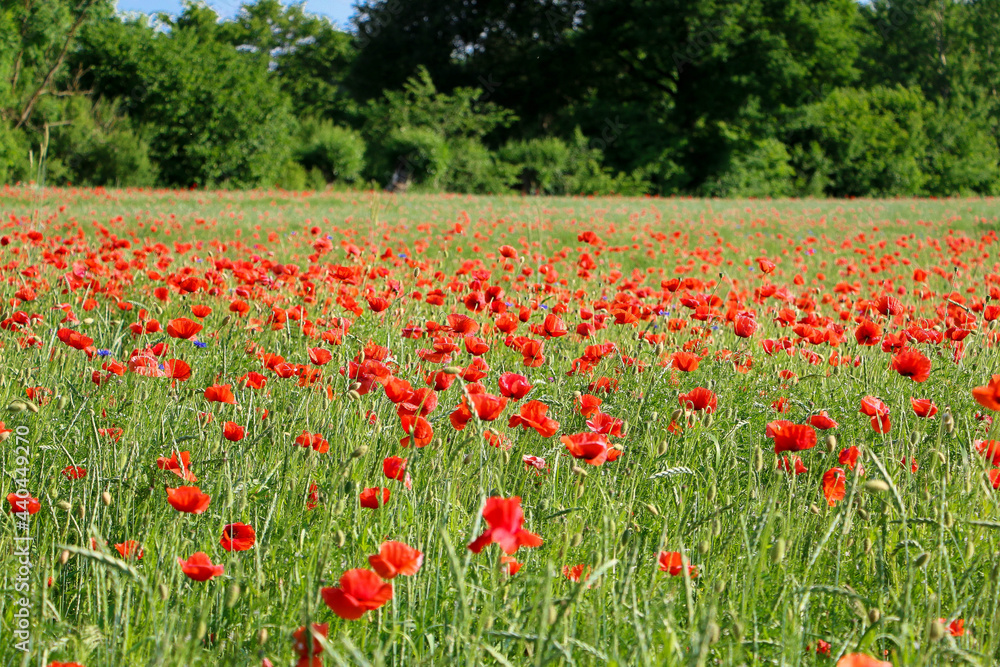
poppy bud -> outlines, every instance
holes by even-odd
[[[947,632],[943,624],[937,620],[932,620],[928,622],[927,633],[928,639],[932,642],[937,641],[943,638]]]
[[[946,412],[942,418],[942,423],[946,432],[950,435],[954,432],[955,428],[955,422],[953,417],[950,412]]]
[[[877,607],[873,607],[873,608],[869,610],[867,615],[870,624],[875,625],[873,624],[878,623],[881,617],[881,612]]]
[[[360,395],[357,391],[351,390],[347,392],[347,397],[353,400],[360,400],[361,396]]]
[[[718,625],[714,622],[709,622],[706,628],[705,634],[709,644],[711,645],[717,643],[720,637],[720,630]]]
[[[925,488],[922,492],[922,497],[924,501],[925,502],[929,502],[931,499],[931,494],[929,489]]]
[[[858,514],[862,519],[867,521],[870,517],[870,515],[866,510],[862,509],[858,509]]]
[[[866,555],[870,553],[873,547],[873,543],[870,538],[866,537],[863,541],[862,546],[863,551]]]
[[[27,405],[21,401],[15,400],[10,403],[7,408],[9,411],[17,413],[22,412],[27,409]]]
[[[262,628],[259,632],[257,638],[259,644],[262,645],[266,643],[268,639],[269,634],[266,628]]]
[[[818,506],[814,504],[810,504],[809,509],[810,512],[814,514],[820,514],[820,510]]]
[[[733,623],[732,631],[733,629],[733,634],[736,640],[739,641],[743,639],[745,629],[742,623],[738,621]]]
[[[720,595],[725,592],[727,585],[725,580],[720,579],[715,582],[714,587],[713,587],[716,593]]]
[[[722,529],[722,523],[719,518],[715,518],[712,522],[712,534],[717,537],[721,535]]]
[[[104,505],[109,506],[112,502],[112,498],[109,492],[105,491],[101,495],[101,499]]]
[[[195,635],[195,640],[199,641],[203,639],[207,633],[207,624],[203,621],[199,621]]]
[[[59,508],[65,511],[69,511],[72,507],[71,503],[65,500],[61,500],[56,503]]]
[[[336,541],[338,548],[342,548],[346,542],[346,536],[343,531],[338,529],[336,532]]]
[[[166,600],[169,598],[170,592],[169,588],[164,583],[160,583],[158,587],[159,594],[162,600]]]
[[[10,431],[5,431],[1,433],[0,434],[0,443],[4,442],[10,437],[12,432]]]
[[[39,409],[39,408],[34,402],[28,401],[25,404],[28,411],[32,412],[33,413],[38,413]]]
[[[954,524],[954,515],[949,511],[944,512],[943,524],[945,528],[951,528]]]
[[[550,606],[548,610],[548,625],[554,625],[558,618],[558,611],[555,606]]]
[[[702,540],[698,545],[698,552],[703,556],[707,554],[710,550],[711,546],[709,540]]]
[[[838,443],[836,436],[832,434],[826,435],[826,443],[828,451],[832,453],[836,451]]]
[[[764,459],[763,452],[760,447],[755,447],[754,454],[754,467],[756,472],[760,472],[764,466]]]
[[[466,454],[464,458],[463,459],[463,465],[468,465],[472,463],[473,457],[471,451],[470,453]]]
[[[61,410],[65,409],[69,403],[69,396],[60,396],[57,401],[57,409]]]
[[[655,505],[648,503],[644,505],[648,510],[650,512],[655,516],[659,516],[659,512]]]
[[[714,421],[714,415],[711,413],[707,413],[704,418],[703,421],[706,427],[711,427]]]
[[[65,565],[68,561],[71,555],[68,550],[63,550],[60,555],[59,560],[60,565]]]
[[[90,317],[89,317],[82,319],[82,324],[86,325],[90,325],[94,323],[94,319]]]
[[[680,419],[684,416],[684,411],[680,409],[675,409],[671,414],[671,421],[676,421]]]
[[[709,488],[708,492],[707,497],[708,502],[714,502],[717,496],[717,488],[715,484],[716,483],[712,483]]]
[[[930,558],[930,553],[924,552],[917,556],[917,557],[914,561],[915,567],[921,568],[925,566],[929,562]]]
[[[588,472],[582,468],[578,466],[574,465],[571,469],[573,473],[581,477],[586,477],[588,474]]]
[[[449,375],[459,375],[463,373],[463,371],[460,367],[456,366],[447,366],[442,369],[442,373]]]
[[[228,315],[223,318],[222,323],[221,322],[222,327],[228,326],[231,321],[231,317],[232,316]]]
[[[227,590],[226,607],[231,608],[235,605],[239,598],[241,593],[240,587],[237,583],[233,583]]]
[[[657,450],[657,456],[662,456],[666,451],[668,447],[668,443],[664,440],[658,445]]]
[[[784,538],[778,538],[772,547],[770,555],[772,563],[778,564],[784,559],[786,546]]]
[[[576,495],[577,499],[582,498],[583,495],[585,490],[584,485],[581,483],[577,488]]]
[[[77,513],[79,518],[82,519],[86,516],[86,509],[84,505],[80,504],[77,508]]]
[[[351,458],[356,459],[364,457],[367,453],[370,448],[366,445],[361,445],[352,452]]]
[[[574,535],[572,542],[572,546],[575,547],[579,546],[583,540],[583,536],[582,532],[579,532]]]
[[[334,508],[334,514],[338,516],[343,513],[346,506],[346,498],[340,498],[336,504]]]
[[[966,561],[970,560],[974,557],[975,553],[975,546],[974,542],[970,540],[967,544],[965,555]]]
[[[874,493],[889,491],[890,487],[884,480],[876,479],[865,482],[864,487],[868,491]]]

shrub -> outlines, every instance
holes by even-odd
[[[324,183],[335,181],[353,183],[360,177],[364,165],[366,146],[361,134],[351,129],[338,126],[329,121],[306,121],[301,131],[302,143],[296,154],[298,162],[308,170],[316,170],[324,177]]]

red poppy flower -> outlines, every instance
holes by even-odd
[[[914,381],[920,383],[926,381],[929,376],[931,365],[931,361],[917,350],[912,348],[901,350],[894,358],[892,364],[892,369],[896,371],[902,376],[911,378]]]
[[[222,385],[213,385],[206,388],[204,392],[204,398],[210,402],[217,402],[229,404],[235,404],[236,400],[229,384]]]
[[[545,438],[552,437],[559,430],[560,422],[546,416],[549,406],[537,400],[532,400],[522,405],[519,414],[511,416],[508,423],[508,427],[515,428],[519,426],[525,429],[533,429]]]
[[[888,433],[891,427],[889,416],[889,409],[887,405],[878,398],[869,395],[862,399],[859,411],[867,416],[871,417],[871,427],[878,433]]]
[[[369,556],[369,562],[373,570],[382,578],[390,580],[399,575],[411,576],[415,574],[421,566],[423,561],[423,553],[403,543],[394,541],[388,541],[382,543],[378,554]]]
[[[255,531],[250,525],[239,523],[225,525],[220,542],[221,546],[227,551],[243,551],[248,550],[254,546],[256,539]]]
[[[532,390],[533,386],[531,382],[525,376],[508,372],[500,375],[498,379],[498,383],[500,391],[503,396],[511,398],[516,401],[522,399]]]
[[[824,409],[817,414],[810,417],[808,421],[815,428],[822,430],[827,430],[836,428],[840,425],[829,416]]]
[[[86,468],[73,466],[68,466],[61,471],[62,475],[71,480],[77,480],[86,477],[87,472]],[[2,422],[0,422],[0,426],[2,426]]]
[[[964,625],[964,619],[956,619],[950,623],[944,618],[938,620],[940,624],[946,627],[950,635],[956,637],[960,637],[965,634]]]
[[[329,443],[320,433],[310,433],[305,430],[294,441],[296,445],[306,448],[311,448],[321,454],[329,451]]]
[[[516,496],[511,498],[491,497],[486,502],[482,515],[490,527],[471,543],[467,547],[474,553],[480,553],[487,545],[496,542],[507,555],[513,554],[522,546],[527,548],[538,547],[543,543],[542,538],[535,534],[523,529],[524,516],[521,507],[521,498]]]
[[[93,346],[93,339],[77,331],[66,328],[62,328],[57,331],[57,336],[59,340],[68,346],[78,350],[84,351]]]
[[[433,440],[434,430],[428,421],[423,417],[416,417],[404,414],[400,418],[402,429],[407,435],[400,439],[401,446],[406,447],[412,446],[419,448],[426,446]]]
[[[325,603],[335,614],[347,620],[358,620],[365,612],[377,609],[393,598],[392,584],[383,582],[374,571],[362,569],[354,569],[344,572],[340,578],[338,587],[321,588],[321,596]]]
[[[873,322],[866,320],[859,325],[855,331],[855,337],[858,344],[866,346],[874,346],[880,342],[882,335],[882,330],[880,326]]]
[[[166,492],[169,504],[176,510],[180,512],[195,514],[201,514],[207,509],[210,503],[210,496],[201,492],[199,488],[195,486],[184,486],[175,488],[167,488]]]
[[[734,320],[734,331],[737,336],[743,338],[748,338],[753,336],[758,327],[757,323],[752,314],[748,313],[739,313]]]
[[[385,505],[389,501],[391,493],[389,488],[375,487],[371,487],[363,490],[359,495],[360,506],[365,508],[374,509],[378,509],[380,505]]]
[[[468,421],[472,418],[472,412],[467,404],[471,401],[478,417],[482,421],[493,421],[498,418],[509,400],[507,397],[499,397],[484,393],[476,393],[463,398],[462,402],[450,416],[450,420],[455,430],[463,430]]]
[[[698,387],[685,394],[680,395],[678,399],[681,406],[687,409],[698,411],[705,411],[706,414],[713,414],[717,408],[717,395],[712,391],[703,387]]]
[[[693,565],[689,565],[686,558],[679,552],[673,552],[661,551],[658,557],[659,567],[660,571],[668,572],[670,576],[678,576],[682,574],[686,565],[690,578],[696,578],[700,575],[697,567]]]
[[[140,561],[143,557],[143,550],[137,541],[133,540],[128,540],[115,546],[115,548],[122,557],[127,560],[133,557]]]
[[[700,361],[699,357],[691,353],[682,351],[674,354],[672,361],[672,367],[683,372],[692,372],[698,369]]]
[[[815,430],[811,426],[796,424],[783,420],[770,422],[767,426],[767,437],[774,438],[774,450],[776,454],[785,451],[803,451],[813,448],[816,444],[817,438]]]
[[[598,433],[584,433],[561,436],[560,440],[574,458],[582,459],[594,466],[602,465],[606,461],[615,461],[621,453],[620,450],[610,447],[606,435]]]
[[[778,469],[788,473],[797,475],[806,473],[808,470],[803,463],[800,457],[796,456],[789,457],[781,457],[778,462]]]
[[[517,561],[514,557],[502,555],[500,559],[501,569],[509,576],[513,576],[522,568],[523,564]]]
[[[326,349],[320,348],[309,348],[307,352],[311,363],[318,366],[326,364],[332,360],[332,353]]]
[[[329,624],[312,624],[311,628],[307,630],[306,626],[301,627],[293,633],[293,649],[299,657],[296,667],[323,667],[322,661],[320,657],[323,651],[322,645],[316,637],[327,637]],[[312,641],[308,641],[307,632]]]
[[[846,477],[842,469],[838,468],[832,468],[824,473],[822,480],[822,487],[824,496],[830,506],[834,506],[836,502],[844,499],[845,495],[845,483]]]
[[[175,380],[186,381],[190,379],[191,375],[191,369],[189,364],[183,360],[169,359],[163,362],[163,366],[165,375]]]
[[[226,440],[236,442],[242,440],[245,436],[245,428],[231,421],[227,421],[224,425],[223,430],[223,435]]]
[[[586,581],[589,575],[590,567],[583,564],[579,564],[572,566],[564,565],[561,570],[562,574],[570,581],[575,582]]]
[[[973,398],[982,406],[993,411],[1000,411],[1000,374],[992,376],[989,383],[984,386],[975,387],[972,391]]]
[[[214,577],[223,575],[224,569],[224,565],[213,565],[208,555],[202,552],[196,552],[186,560],[179,558],[177,559],[185,575],[194,580],[202,582],[209,580]]]
[[[857,447],[853,445],[840,451],[838,458],[838,462],[853,471],[860,455],[860,451]],[[863,467],[859,472],[863,475]]]
[[[974,449],[990,463],[995,466],[1000,466],[1000,440],[976,440],[974,443]]]
[[[197,481],[197,477],[191,472],[190,465],[190,452],[184,451],[180,453],[180,459],[178,459],[178,455],[175,451],[169,459],[165,457],[158,457],[156,464],[159,469],[172,472],[186,481],[192,482]]]
[[[598,412],[599,408],[603,401],[598,397],[588,394],[584,394],[575,400],[575,406],[582,416],[589,417]]]
[[[938,407],[932,403],[931,399],[917,399],[911,397],[910,401],[912,409],[917,416],[925,418],[933,417],[938,411]]]
[[[182,339],[191,339],[203,329],[203,325],[188,318],[183,317],[171,320],[167,323],[166,332],[170,337]]]
[[[387,478],[399,481],[403,481],[406,488],[410,489],[412,485],[409,474],[406,471],[407,459],[395,456],[384,458],[383,465],[383,472]]]
[[[11,493],[7,495],[7,500],[10,506],[10,512],[14,514],[19,514],[26,513],[30,515],[37,513],[40,509],[40,503],[38,499],[31,496],[20,496],[16,493]]]

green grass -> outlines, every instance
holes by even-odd
[[[852,323],[838,351],[862,357],[860,366],[811,366],[801,356],[764,355],[761,339],[793,334],[778,327],[769,307],[746,301],[758,310],[760,329],[751,341],[708,329],[698,371],[684,374],[658,366],[659,349],[636,338],[669,317],[687,317],[675,301],[670,316],[626,326],[610,325],[589,342],[572,335],[546,342],[546,365],[531,370],[492,333],[483,384],[495,394],[498,373],[513,371],[540,382],[529,397],[548,404],[564,434],[587,431],[573,392],[587,392],[589,375],[566,375],[588,343],[613,341],[645,371],[604,358],[593,376],[618,378],[618,391],[606,396],[601,410],[627,422],[623,456],[596,468],[573,460],[558,439],[506,427],[513,404],[493,423],[452,430],[447,416],[462,400],[457,382],[431,415],[435,441],[424,449],[403,449],[394,407],[379,390],[355,399],[338,372],[370,339],[392,350],[399,376],[423,387],[416,351],[431,343],[398,334],[407,322],[443,321],[461,302],[438,307],[403,297],[380,317],[365,309],[339,347],[304,337],[294,322],[279,330],[246,330],[247,319],[303,304],[312,320],[344,315],[336,290],[317,276],[315,302],[306,304],[290,287],[252,301],[248,318],[227,318],[230,291],[239,281],[224,269],[220,296],[175,294],[160,303],[151,292],[164,281],[149,279],[190,267],[202,278],[219,257],[298,264],[306,273],[315,224],[334,241],[319,266],[347,263],[341,240],[406,253],[415,265],[363,258],[391,272],[358,288],[399,280],[402,295],[472,276],[455,274],[465,260],[482,259],[495,282],[504,273],[487,254],[508,243],[536,270],[524,283],[504,283],[517,303],[567,301],[570,332],[581,305],[616,296],[606,277],[616,269],[654,289],[690,260],[706,291],[725,298],[735,280],[750,292],[761,280],[743,261],[765,254],[782,260],[772,282],[819,298],[841,281],[861,280],[861,296],[877,295],[886,277],[909,291],[899,298],[926,318],[954,291],[985,299],[995,271],[997,200],[752,201],[68,191],[1,193],[5,318],[18,310],[44,318],[30,327],[41,347],[21,348],[18,338],[28,332],[0,331],[0,406],[7,429],[25,428],[30,489],[42,509],[31,517],[31,653],[15,651],[15,516],[0,517],[0,665],[47,665],[51,660],[101,666],[295,664],[291,632],[311,622],[331,623],[322,660],[328,665],[831,665],[852,651],[887,658],[898,665],[995,664],[1000,661],[1000,517],[996,492],[983,481],[988,464],[972,447],[985,430],[970,393],[1000,367],[989,326],[966,339],[964,359],[954,364],[948,346],[922,346],[932,361],[931,379],[919,385],[887,368],[891,355],[854,343]],[[170,380],[127,373],[98,387],[89,378],[103,360],[65,346],[54,336],[69,302],[82,320],[78,328],[123,364],[139,346],[127,329],[144,307],[164,325],[197,303],[213,307],[200,336],[205,349],[155,333],[192,366],[192,379],[171,386]],[[368,566],[367,557],[389,538],[418,548],[426,555],[420,572],[394,580],[394,600],[358,621],[339,620],[320,600],[345,570]],[[496,545],[475,556],[465,546],[485,528],[479,515],[487,496],[521,496],[528,528],[545,542],[515,555],[524,566],[514,577],[502,570]],[[207,404],[202,390],[254,370],[265,372],[244,348],[249,340],[293,363],[308,363],[306,347],[325,346],[335,355],[315,388],[270,374],[265,391],[235,389],[237,405]],[[840,422],[834,448],[821,444],[800,454],[809,472],[796,477],[777,470],[764,425],[778,417],[800,422],[821,408]],[[164,493],[180,479],[156,468],[156,457],[189,450],[198,487],[212,496],[206,513],[177,513]],[[97,294],[97,308],[84,313],[85,288],[63,294],[64,276],[93,249],[92,274],[103,290],[115,279],[130,313]],[[712,388],[720,408],[677,434],[668,432],[678,395],[699,386]],[[820,483],[844,446],[862,449],[863,476],[847,471],[846,499],[828,507]],[[74,220],[86,236],[64,256],[64,268],[45,264],[46,240],[35,244],[13,235],[35,229],[46,237],[75,234]],[[620,251],[596,255],[592,280],[577,277],[578,233],[590,228]],[[257,543],[251,551],[229,554],[219,547],[222,526],[239,520],[256,528]],[[176,559],[204,550],[226,573],[207,582],[189,581]],[[877,435],[858,411],[861,396],[872,394],[892,408],[892,431]],[[675,578],[657,569],[657,553],[681,550],[700,576]],[[3,444],[0,496],[13,492],[18,473],[13,436]],[[538,267],[550,263],[567,282],[565,293],[514,288],[539,283]],[[410,492],[382,475],[382,459],[409,456]],[[358,507],[358,491],[374,485],[393,490],[389,503],[375,511]],[[736,373],[731,362],[716,361],[717,350],[748,351],[754,355],[750,373]],[[302,430],[322,433],[331,445],[327,454],[293,445]],[[941,267],[928,281],[932,299],[913,295],[912,269]],[[932,398],[942,411],[933,419],[917,419],[909,397]],[[482,432],[489,425],[513,438],[508,452],[484,444]],[[112,546],[132,538],[144,547],[144,558],[125,562]],[[857,248],[876,258],[901,253],[881,274],[869,273]],[[965,618],[966,635],[939,637],[933,622]],[[12,306],[9,300],[26,281],[38,281],[36,301]],[[219,431],[231,419],[247,427],[246,439],[229,443]],[[664,340],[665,355],[693,339],[689,326]],[[583,564],[592,569],[585,583],[566,580],[561,567]],[[544,475],[525,471],[525,453],[546,458]],[[68,464],[86,467],[87,477],[70,482],[59,473]],[[42,387],[50,393],[24,410],[25,388]],[[973,239],[969,249],[949,250],[946,236]],[[310,482],[319,485],[319,507],[306,509]],[[830,657],[808,650],[821,639],[832,644]],[[889,491],[866,490],[865,480],[885,479]],[[97,433],[100,428],[124,429],[118,442]],[[783,416],[769,406],[786,396],[791,408]],[[135,253],[161,242],[167,252]],[[777,372],[791,369],[798,380],[782,381]],[[181,254],[174,243],[202,243]]]

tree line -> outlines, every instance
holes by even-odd
[[[368,186],[477,193],[640,194],[722,196],[933,196],[1000,193],[1000,0],[359,0],[349,33],[295,4],[255,0],[224,21],[206,4],[189,2],[178,16],[117,14],[111,0],[0,0],[0,182],[30,181],[82,185],[317,189]]]

